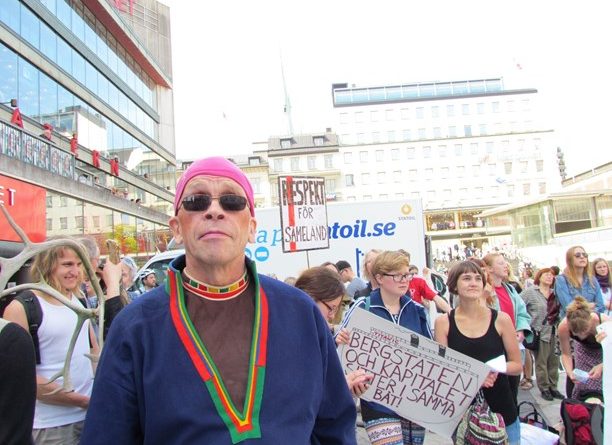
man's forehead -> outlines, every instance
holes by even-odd
[[[213,186],[225,188],[236,192],[240,192],[241,196],[245,194],[241,186],[235,181],[231,179],[223,177],[207,175],[199,175],[189,180],[185,188],[184,196],[195,191],[204,191]]]

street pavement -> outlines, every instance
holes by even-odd
[[[518,400],[519,404],[523,401],[528,401],[533,403],[544,417],[549,426],[555,427],[561,422],[560,411],[560,400],[547,401],[541,398],[540,393],[534,379],[534,385],[532,389],[528,390],[523,390],[519,388]],[[438,435],[431,432],[427,432],[424,443],[426,445],[452,445],[452,440]],[[370,443],[364,428],[359,426],[357,428],[357,435],[358,445],[369,445]],[[558,390],[565,395],[565,384],[566,374],[562,371],[559,375],[559,379]],[[532,410],[530,408],[522,407],[520,415],[525,415]],[[360,423],[360,418],[358,415],[358,426]]]

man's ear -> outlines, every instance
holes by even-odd
[[[169,223],[170,228],[172,231],[174,239],[177,244],[182,244],[182,237],[180,231],[180,225],[177,216],[174,216],[170,218]]]
[[[257,222],[255,218],[253,217],[252,216],[249,222],[249,231],[248,242],[250,243],[254,243],[255,241],[256,230],[257,226]]]

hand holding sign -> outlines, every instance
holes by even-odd
[[[344,343],[339,349],[342,364],[348,375],[361,369],[373,376],[369,386],[361,395],[362,399],[378,403],[391,409],[401,416],[446,437],[450,437],[460,419],[487,378],[492,379],[489,366],[457,352],[361,309],[355,309],[348,325],[348,343]]]

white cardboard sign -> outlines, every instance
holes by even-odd
[[[283,252],[296,252],[308,250],[329,248],[329,241],[325,187],[325,178],[319,177],[282,176],[278,178],[281,216]]]
[[[338,350],[345,373],[361,368],[374,375],[371,385],[362,398],[386,406],[402,416],[438,434],[450,438],[458,423],[476,395],[490,370],[487,365],[446,347],[434,341],[401,327],[359,308],[355,310],[347,327],[351,331],[349,345],[342,345]]]

